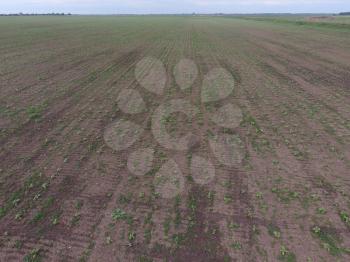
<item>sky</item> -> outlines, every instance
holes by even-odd
[[[0,13],[17,13],[19,12],[28,13],[69,12],[75,14],[138,14],[161,13],[190,13],[194,12],[199,13],[336,13],[344,11],[350,11],[350,0],[0,0]]]

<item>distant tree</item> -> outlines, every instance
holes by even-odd
[[[62,13],[53,13],[55,12],[49,13],[24,13],[20,12],[20,13],[1,14],[0,12],[0,16],[60,16],[71,15],[71,13],[66,13],[68,14]]]
[[[339,14],[339,15],[343,15],[346,16],[350,15],[350,12],[342,12],[340,13]]]

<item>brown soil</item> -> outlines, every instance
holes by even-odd
[[[272,24],[224,18],[130,17],[74,17],[62,22],[49,17],[46,23],[35,19],[16,23],[12,20],[0,27],[0,180],[0,261],[18,261],[35,254],[45,261],[185,261],[309,261],[350,261],[350,223],[342,214],[350,214],[349,180],[350,160],[350,70],[350,33],[331,29]],[[192,131],[195,135],[187,153],[164,148],[158,144],[151,131],[152,114],[157,107],[169,99],[187,99],[202,112],[191,121],[183,114],[174,114],[177,137]],[[137,63],[147,55],[159,59],[168,71],[164,95],[151,93],[137,83],[134,72]],[[223,68],[233,75],[235,82],[234,93],[218,101],[201,103],[201,87],[204,76],[214,68]],[[105,129],[118,119],[132,121],[146,130],[132,146],[120,152],[113,151],[103,140]],[[175,198],[163,198],[156,194],[153,182],[155,174],[170,158],[175,160],[185,177],[184,190]],[[209,138],[222,135],[241,137],[244,155],[232,165],[222,164],[210,148]],[[139,148],[154,148],[153,170],[144,176],[133,176],[127,168],[128,156]],[[198,76],[191,89],[183,90],[177,86],[173,74],[175,65],[183,58],[192,59],[198,67]],[[189,163],[193,154],[210,160],[215,168],[215,178],[205,185],[197,185],[191,176]],[[146,105],[146,112],[130,115],[117,108],[119,92],[128,88],[138,90]],[[218,126],[211,119],[214,113],[229,102],[241,108],[243,117],[239,126],[231,129]],[[121,219],[112,219],[117,209],[128,214]],[[173,123],[166,128],[174,129]]]

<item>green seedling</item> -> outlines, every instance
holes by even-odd
[[[263,197],[263,196],[262,192],[258,192],[257,191],[256,196],[258,199],[262,199]]]
[[[281,232],[279,228],[279,227],[276,226],[272,224],[271,224],[269,225],[268,226],[268,233],[275,238],[279,239],[281,236]]]
[[[128,238],[129,242],[133,242],[136,238],[136,233],[132,231],[128,233]]]
[[[317,211],[319,214],[323,214],[322,215],[326,213],[326,212],[325,208],[324,208],[321,207],[317,209]]]
[[[234,230],[238,229],[240,226],[240,225],[233,222],[230,222],[228,226],[229,229]]]
[[[42,113],[43,109],[40,107],[32,106],[27,109],[27,114],[29,118],[29,119],[33,120],[37,120],[41,118],[42,117]]]
[[[113,219],[116,220],[123,220],[127,219],[128,216],[126,212],[118,208],[117,209],[113,211],[112,216]]]
[[[295,254],[290,251],[283,245],[280,248],[280,256],[277,258],[281,261],[294,262],[296,261],[296,257]]]
[[[24,258],[24,262],[38,262],[42,261],[41,254],[41,249],[37,248],[36,248],[32,250],[31,250],[29,254],[27,254]]]
[[[229,196],[224,196],[224,203],[226,204],[230,204],[232,202],[232,198]]]
[[[340,217],[343,222],[347,225],[350,226],[350,218],[348,214],[344,211],[341,211],[340,213]]]
[[[237,250],[243,249],[242,248],[242,246],[240,242],[236,241],[235,242],[231,244],[231,247]]]
[[[112,212],[112,219],[117,221],[122,220],[127,221],[127,222],[130,226],[133,222],[133,219],[131,215],[128,214],[124,211],[118,208],[116,209]]]

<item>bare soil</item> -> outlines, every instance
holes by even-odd
[[[203,17],[109,17],[25,18],[0,18],[0,261],[41,261],[158,261],[350,261],[350,90],[350,32],[330,28],[308,27],[224,18]],[[166,129],[177,137],[193,131],[188,152],[180,152],[162,147],[152,135],[151,126],[153,111],[170,99],[186,99],[201,111],[193,120],[183,114],[172,114]],[[157,58],[164,64],[167,78],[163,94],[155,94],[142,87],[134,76],[137,63],[145,57]],[[206,103],[201,102],[202,83],[208,72],[219,67],[230,73],[235,81],[234,92],[227,97]],[[121,151],[115,151],[104,141],[104,132],[111,124],[121,119],[133,122],[145,130],[133,145]],[[184,177],[184,187],[176,197],[164,198],[158,194],[153,182],[157,172],[170,158],[175,161]],[[128,156],[140,148],[152,148],[154,152],[153,169],[144,176],[134,175],[127,168]],[[240,158],[231,165],[224,165],[210,147],[209,140],[217,136],[240,138],[238,157],[224,151],[223,158]],[[198,76],[189,89],[179,88],[173,74],[176,64],[183,58],[191,59],[198,68]],[[138,90],[144,102],[146,111],[130,114],[118,108],[119,94],[126,89]],[[210,160],[215,170],[215,177],[198,185],[191,175],[191,159],[194,155]],[[240,109],[227,128],[212,121],[212,117],[229,103]],[[239,115],[243,120],[236,124]]]

